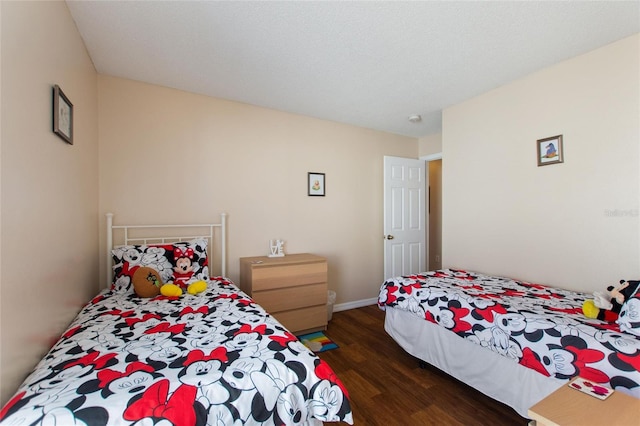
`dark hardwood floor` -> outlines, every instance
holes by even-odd
[[[375,305],[334,313],[325,334],[339,345],[339,349],[327,351],[319,354],[335,371],[349,392],[355,425],[518,425],[525,426],[529,422],[509,407],[494,400],[433,367],[420,368],[418,360],[405,352],[384,330],[384,313]]]

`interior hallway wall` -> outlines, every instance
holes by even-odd
[[[442,160],[427,161],[429,177],[429,207],[428,211],[429,235],[429,250],[428,269],[433,270],[440,269],[442,265]]]

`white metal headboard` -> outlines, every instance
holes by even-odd
[[[214,252],[220,254],[221,275],[226,277],[226,213],[221,213],[220,218],[220,223],[200,224],[156,225],[113,225],[113,213],[106,213],[107,231],[107,250],[106,254],[107,260],[107,287],[111,284],[113,277],[113,265],[112,250],[114,247],[114,231],[119,230],[123,230],[124,236],[120,239],[124,242],[115,246],[137,244],[159,244],[192,240],[200,238],[207,239],[209,246],[207,252],[211,259]],[[219,251],[213,251],[214,235],[215,228],[220,228],[220,247]],[[172,233],[165,235],[160,235],[167,230],[190,233],[186,235]],[[144,230],[148,230],[154,234],[141,236],[136,233]],[[197,233],[197,231],[204,231],[204,233]]]

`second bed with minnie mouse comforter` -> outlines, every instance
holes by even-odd
[[[640,289],[626,303],[617,322],[606,322],[585,317],[581,306],[591,295],[500,277],[493,277],[462,270],[441,270],[388,279],[381,286],[378,303],[381,308],[387,311],[385,327],[405,350],[514,407],[521,415],[526,416],[527,408],[570,379],[579,376],[640,398],[640,294]],[[477,360],[482,360],[463,374],[457,375],[458,370],[462,370]],[[545,389],[547,382],[536,378],[551,379],[552,383]],[[531,395],[518,396],[535,387]],[[464,339],[448,338],[454,334]],[[510,372],[517,373],[510,378]]]
[[[135,294],[105,290],[85,306],[68,329],[0,412],[2,424],[170,425],[315,424],[330,421],[353,422],[347,391],[329,366],[311,352],[279,323],[229,281],[220,278],[209,281],[205,293],[175,297],[138,298]]]

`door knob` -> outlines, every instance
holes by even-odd
[[[386,235],[384,238],[388,240],[390,240],[394,239],[394,236],[389,234],[390,235]]]

